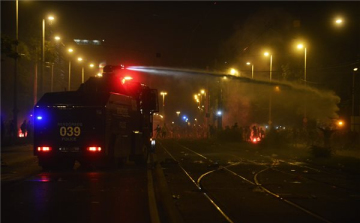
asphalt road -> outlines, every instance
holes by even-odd
[[[2,148],[1,189],[1,221],[6,222],[154,222],[190,222],[308,222],[357,222],[360,216],[360,174],[344,172],[340,169],[329,168],[299,161],[296,151],[289,151],[287,156],[267,152],[247,143],[223,144],[207,141],[190,141],[158,140],[153,164],[148,168],[129,163],[119,170],[86,170],[76,164],[74,170],[45,172],[38,166],[30,145]],[[151,196],[155,205],[148,204]],[[158,211],[159,215],[157,220],[153,213]],[[151,195],[151,186],[155,193]]]
[[[360,217],[360,178],[359,174],[350,173],[298,161],[295,153],[281,158],[278,154],[269,154],[246,143],[229,144],[165,141],[164,140],[157,146],[157,158],[163,169],[174,202],[185,222],[300,222],[357,222]]]
[[[131,163],[120,169],[114,170],[84,170],[76,163],[74,170],[67,171],[43,172],[41,168],[37,164],[36,158],[32,154],[32,145],[21,146],[2,148],[1,189],[1,222],[7,223],[20,222],[48,223],[65,222],[150,222],[150,216],[148,198],[148,189],[147,168],[143,166],[137,166]]]

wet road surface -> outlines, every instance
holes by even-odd
[[[150,217],[148,205],[148,199],[146,167],[130,164],[121,169],[113,170],[82,170],[79,165],[75,165],[74,170],[66,171],[57,171],[43,172],[36,162],[36,158],[32,156],[30,145],[13,148],[2,148],[2,157],[3,161],[2,170],[1,198],[2,204],[1,210],[2,222],[77,222],[150,222]]]

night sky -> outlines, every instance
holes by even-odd
[[[268,65],[259,51],[266,48],[272,50],[274,59],[273,64],[274,78],[280,80],[282,67],[289,58],[296,62],[294,66],[301,70],[302,56],[291,51],[291,42],[298,38],[305,39],[308,45],[308,53],[307,62],[309,83],[316,88],[331,90],[341,97],[342,102],[350,99],[349,86],[352,82],[352,69],[359,64],[360,20],[360,2],[307,2],[271,2],[246,1],[218,2],[161,2],[83,1],[77,2],[61,1],[19,1],[19,39],[24,42],[31,36],[39,38],[41,34],[41,20],[50,13],[56,17],[56,21],[51,25],[51,31],[62,36],[62,42],[67,46],[76,46],[71,40],[76,39],[93,39],[104,40],[102,47],[91,49],[77,46],[77,51],[97,62],[105,62],[109,64],[116,64],[171,67],[225,72],[229,67],[235,67],[248,76],[250,68],[245,65],[246,60],[252,60],[258,75],[263,75],[269,70]],[[147,82],[162,90],[168,90],[168,106],[174,110],[192,106],[195,107],[193,100],[179,97],[179,93],[191,95],[203,87],[196,84],[186,87],[188,82],[178,77],[163,77],[152,80],[144,78]],[[1,34],[15,37],[15,1],[7,2],[1,1]],[[332,22],[336,15],[342,15],[345,20],[344,26],[339,29],[333,26]],[[3,86],[5,80],[2,77],[2,112],[5,106],[11,106],[11,100],[3,98],[7,93]],[[6,59],[2,61],[2,75],[12,70],[11,61]],[[300,26],[294,27],[294,21],[300,21]],[[202,80],[193,81],[197,83]]]

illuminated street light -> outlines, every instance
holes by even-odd
[[[341,18],[336,18],[335,21],[335,25],[340,26],[343,24],[343,19]]]
[[[160,95],[164,96],[163,97],[163,106],[165,106],[165,102],[164,104],[165,100],[165,96],[167,95],[167,92],[160,92]]]
[[[163,97],[163,111],[165,117],[165,96],[167,95],[167,92],[160,92],[160,95],[164,96]],[[164,119],[164,125],[165,123],[165,118]]]
[[[82,66],[82,83],[84,83],[84,66]],[[79,57],[78,60],[80,62],[84,61],[83,60],[83,58]]]
[[[353,71],[353,75],[352,92],[352,109],[351,126],[351,131],[356,131],[355,128],[356,125],[355,120],[355,74],[358,70],[358,68],[354,68]]]
[[[179,117],[179,116],[181,112],[180,111],[176,111],[177,116]]]
[[[94,64],[92,63],[88,65],[90,66],[88,67],[93,68],[94,66]]]
[[[60,41],[61,39],[61,37],[57,36],[54,37],[54,38],[56,41]]]
[[[272,107],[272,95],[270,92],[269,97],[269,119],[268,123],[271,127],[272,123],[271,113]],[[264,56],[268,57],[266,56],[270,56],[270,83],[272,80],[272,54],[268,53],[270,52],[266,52],[265,51]]]
[[[338,120],[336,124],[340,127],[343,127],[344,125],[344,121],[340,120],[339,121]]]
[[[231,75],[238,75],[239,73],[236,69],[232,68],[230,68],[230,71],[229,71]]]
[[[306,47],[302,44],[298,44],[297,47],[299,49],[303,49],[304,47],[304,84],[306,89],[307,85],[307,72],[306,74],[307,70],[306,66],[307,64],[307,51]],[[307,104],[306,95],[305,97],[305,101],[304,116],[304,121],[303,119],[304,125],[307,121]]]
[[[70,88],[71,84],[70,86],[71,82],[71,59],[69,59],[69,69],[68,84],[68,91],[70,91]],[[69,55],[70,54],[74,51],[72,48],[69,48],[68,51]]]
[[[252,80],[254,77],[254,65],[252,63],[248,62],[245,64],[250,65],[251,65],[252,71]]]
[[[39,92],[41,96],[44,92],[43,93],[44,80],[43,76],[44,76],[45,56],[45,19],[43,19],[42,22],[42,60],[41,67],[40,84],[40,90]],[[53,21],[54,19],[54,17],[52,16],[48,16],[47,20]]]
[[[15,126],[16,131],[14,132],[9,133],[14,135],[17,136],[18,121],[18,117],[17,98],[17,91],[18,83],[17,79],[18,73],[18,45],[19,41],[18,34],[18,0],[16,0],[16,21],[15,38],[16,36],[15,45],[15,50],[14,67],[14,95],[13,114],[13,118]],[[34,99],[34,105],[36,102],[36,95]],[[35,91],[37,89],[34,89],[34,93]],[[36,84],[36,80],[35,78],[35,82]],[[1,130],[4,131],[4,129]]]

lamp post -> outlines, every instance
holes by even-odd
[[[306,69],[307,62],[307,51],[306,46],[305,48],[303,44],[299,44],[298,43],[297,48],[300,49],[304,48],[304,83],[306,89],[307,86],[307,67]],[[304,113],[304,117],[303,121],[305,125],[307,122],[307,103],[306,94],[305,96]]]
[[[351,126],[351,131],[356,131],[355,128],[355,123],[356,125],[355,120],[355,74],[358,70],[358,68],[354,68],[353,70],[353,74],[352,89],[352,109]]]
[[[272,108],[272,92],[270,92],[269,97],[269,119],[268,123],[271,129],[272,121],[272,117],[270,116],[272,116],[271,112]],[[269,79],[271,84],[272,78],[272,54],[271,54],[267,52],[266,53],[265,51],[264,56],[270,56],[270,77]]]
[[[17,124],[18,118],[17,113],[18,115],[17,100],[17,87],[18,83],[17,82],[18,64],[18,41],[19,43],[18,36],[18,0],[16,0],[16,31],[15,36],[16,34],[15,48],[14,67],[14,96],[13,115],[13,119],[16,131],[11,134],[14,134],[16,140],[17,136]]]
[[[69,57],[69,69],[68,84],[68,91],[70,91],[71,85],[71,60]],[[69,47],[68,52],[70,55],[73,51],[73,49],[71,48],[70,49]]]
[[[250,65],[251,65],[252,73],[252,80],[254,77],[254,65],[252,63],[248,62],[245,64]]]
[[[167,92],[160,92],[160,95],[164,96],[163,97],[163,106],[164,120],[163,118],[165,124],[165,97],[167,94]]]
[[[82,82],[81,82],[83,85],[84,81],[84,66],[82,66]],[[78,60],[80,62],[84,61],[83,60],[83,58],[79,57]]]
[[[48,62],[46,62],[44,63],[50,65],[45,67],[52,69],[51,70],[51,78],[50,83],[51,81],[50,88],[50,92],[53,92],[53,82],[54,68],[54,63]]]
[[[40,88],[39,92],[40,96],[45,92],[43,92],[44,80],[44,75],[45,57],[45,19],[43,19],[42,22],[42,60],[41,65],[40,82]],[[50,21],[54,20],[54,18],[53,16],[49,16],[48,18]]]

